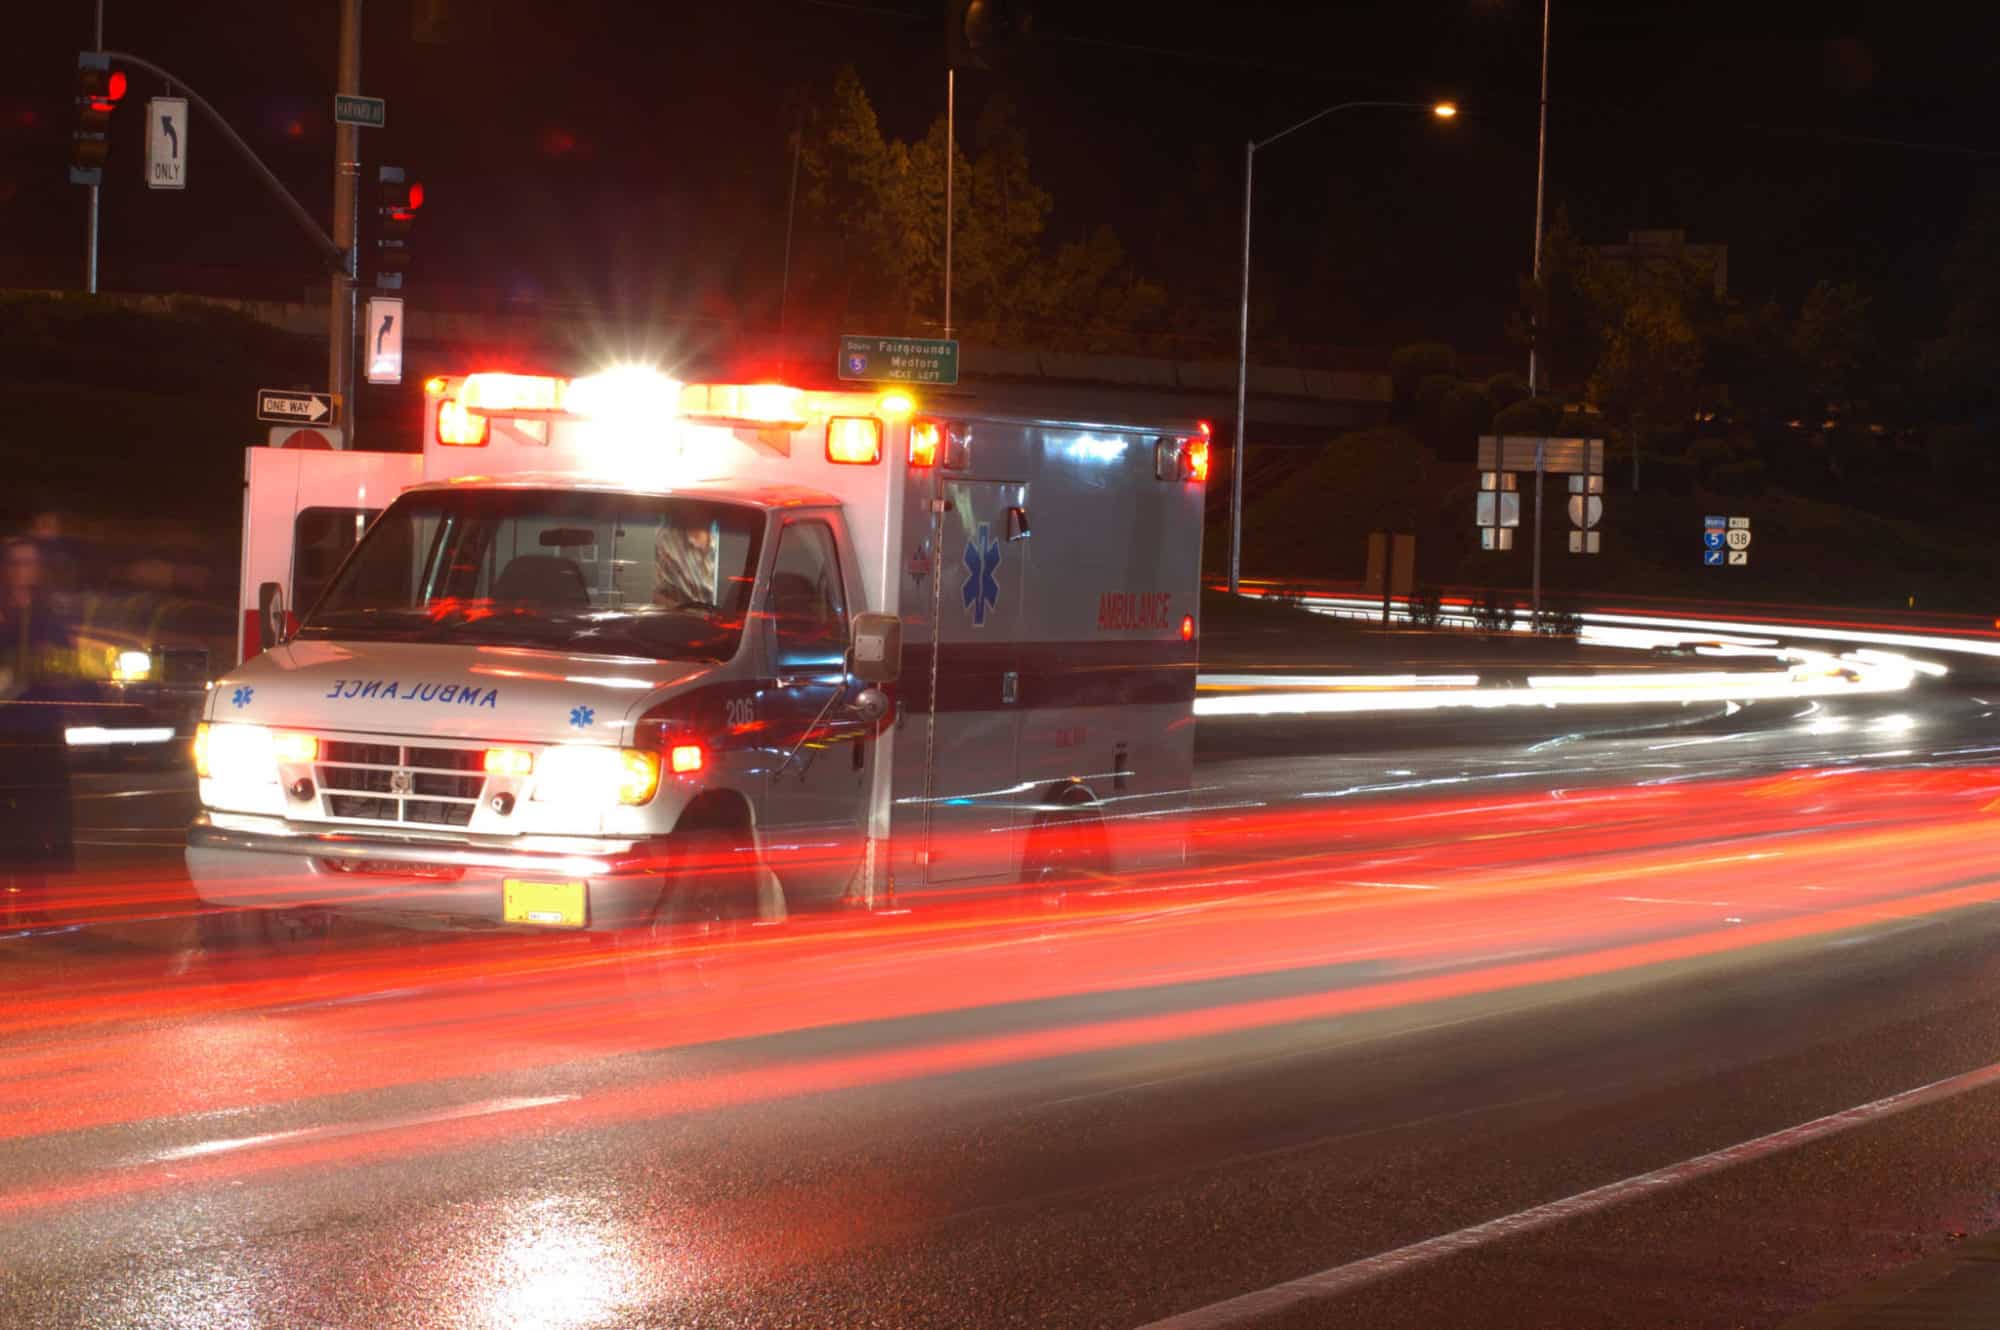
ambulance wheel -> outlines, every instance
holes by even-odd
[[[736,942],[748,937],[756,917],[757,865],[747,828],[708,824],[676,833],[674,854],[650,923],[626,939],[625,975],[628,985],[646,996],[684,990],[691,984],[707,991],[728,988],[735,985],[742,960]]]
[[[1108,870],[1108,850],[1101,814],[1087,791],[1071,786],[1049,801],[1060,806],[1038,814],[1029,831],[1023,885],[1033,901],[1053,910],[1065,904],[1070,894],[1095,885]]]

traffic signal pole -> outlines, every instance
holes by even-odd
[[[355,124],[336,123],[334,139],[334,190],[333,241],[343,252],[343,266],[330,278],[329,353],[329,389],[335,395],[337,424],[341,427],[342,446],[352,450],[356,445],[354,378],[356,294],[359,245],[359,130]],[[336,95],[356,96],[360,95],[360,45],[362,0],[341,0],[340,39]]]
[[[86,274],[86,292],[94,296],[98,291],[98,257],[99,241],[100,185],[92,184],[88,186]],[[102,52],[104,43],[103,30],[103,0],[96,0],[92,51]]]

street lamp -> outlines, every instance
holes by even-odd
[[[1250,259],[1254,158],[1257,151],[1325,117],[1343,110],[1369,108],[1396,108],[1428,110],[1435,119],[1450,120],[1459,113],[1455,103],[1365,100],[1348,102],[1328,107],[1264,139],[1246,143],[1244,223],[1236,414],[1237,426],[1234,453],[1231,504],[1229,592],[1239,593],[1243,487],[1246,444],[1247,348],[1249,308]]]

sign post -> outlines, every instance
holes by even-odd
[[[186,185],[185,171],[189,123],[187,98],[156,97],[148,100],[146,118],[147,133],[146,142],[145,175],[148,189],[184,190]]]
[[[837,370],[840,380],[955,385],[958,381],[959,343],[955,340],[909,338],[842,334],[839,343]]]
[[[1570,532],[1569,552],[1597,554],[1601,547],[1601,534],[1594,529],[1602,516],[1604,441],[1599,439],[1516,436],[1481,436],[1477,447],[1481,482],[1475,521],[1482,529],[1482,549],[1512,549],[1512,527],[1518,525],[1517,473],[1532,471],[1535,477],[1532,613],[1541,614],[1541,514],[1544,477],[1548,473],[1568,474],[1570,496],[1568,507],[1572,522],[1581,529]]]

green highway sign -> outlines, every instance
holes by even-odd
[[[384,99],[350,95],[336,95],[334,102],[334,118],[336,123],[378,128],[384,127],[386,119],[386,103]]]
[[[841,380],[953,385],[958,382],[958,341],[952,340],[842,334],[839,345],[838,376]]]

